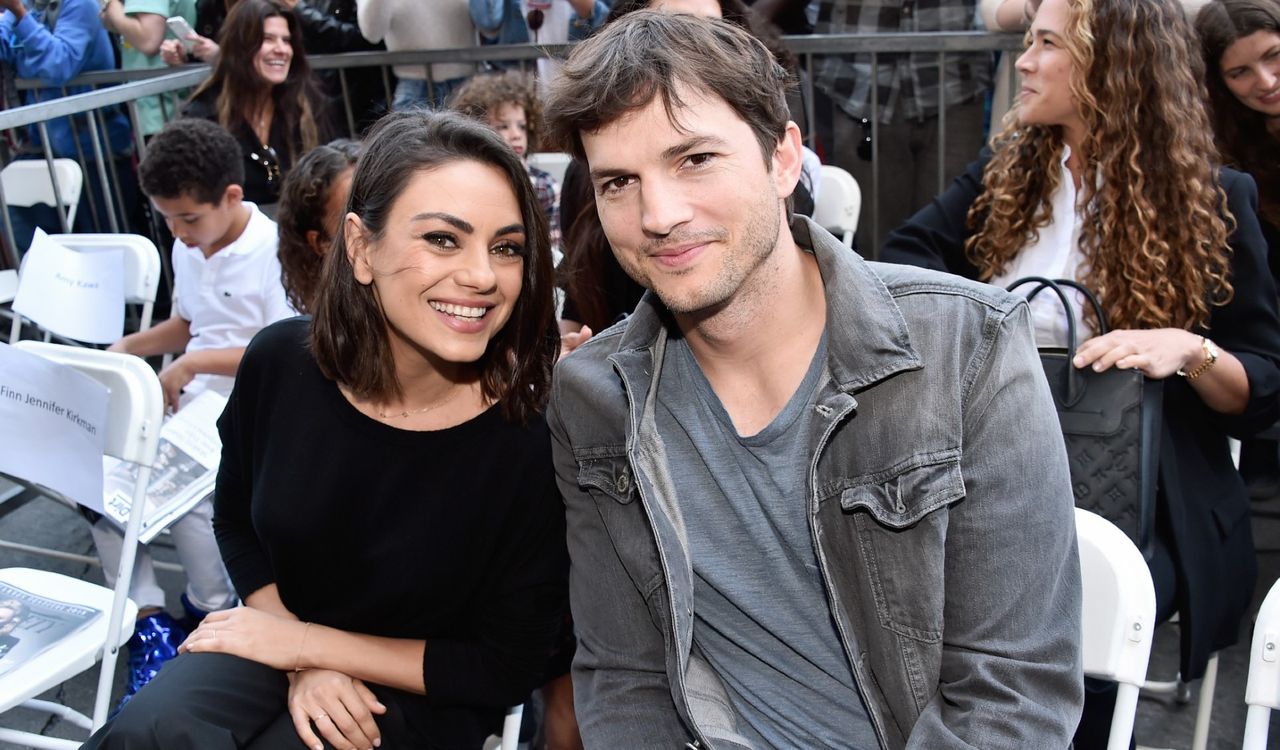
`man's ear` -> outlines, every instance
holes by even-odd
[[[368,256],[371,250],[367,235],[362,220],[354,212],[350,212],[345,216],[343,234],[345,239],[347,258],[353,269],[354,276],[358,283],[369,286],[372,282],[374,275]]]
[[[788,121],[783,134],[776,145],[772,158],[771,166],[780,199],[785,199],[793,193],[798,183],[802,169],[803,159],[802,137],[798,127],[793,121]]]

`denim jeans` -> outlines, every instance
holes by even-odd
[[[392,106],[393,110],[403,110],[426,102],[432,109],[443,109],[445,101],[449,95],[466,81],[466,77],[457,78],[431,82],[431,88],[430,92],[434,96],[429,96],[428,82],[424,80],[402,78],[398,80],[394,93]]]

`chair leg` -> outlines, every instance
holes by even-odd
[[[523,703],[510,708],[505,716],[500,746],[501,750],[516,750],[519,740],[520,731],[523,715]]]
[[[1209,660],[1200,688],[1193,742],[1191,746],[1192,750],[1206,750],[1209,733],[1219,659],[1219,654],[1215,652]]]
[[[1242,750],[1265,750],[1268,736],[1270,716],[1270,710],[1268,706],[1249,705],[1247,715]]]
[[[1115,708],[1111,724],[1107,750],[1128,750],[1132,739],[1136,713],[1140,690],[1139,686],[1121,682],[1118,686]]]

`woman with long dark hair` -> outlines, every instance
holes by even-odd
[[[1268,259],[1272,277],[1280,279],[1280,95],[1280,5],[1273,0],[1214,0],[1201,8],[1195,23],[1202,47],[1213,128],[1224,163],[1250,174],[1258,184],[1260,225],[1269,247]],[[1280,493],[1280,447],[1274,439],[1258,439],[1243,441],[1239,467],[1254,498],[1273,497]]]
[[[216,121],[235,136],[245,157],[245,198],[262,206],[278,202],[283,176],[300,156],[330,138],[328,114],[308,64],[296,15],[278,0],[239,0],[227,15],[218,40],[220,49],[211,76],[194,91],[182,114]]]
[[[1273,423],[1280,411],[1280,336],[1275,287],[1266,267],[1266,247],[1255,212],[1256,192],[1251,178],[1219,165],[1203,100],[1203,70],[1183,9],[1173,0],[1046,0],[1030,4],[1033,17],[1026,50],[1016,61],[1023,82],[1019,98],[989,150],[944,193],[889,237],[882,259],[935,267],[1004,286],[1025,275],[1075,279],[1097,294],[1112,330],[1099,336],[1090,311],[1076,321],[1081,337],[1075,367],[1135,369],[1164,384],[1154,552],[1149,564],[1156,585],[1158,618],[1181,612],[1181,675],[1189,680],[1203,675],[1210,653],[1234,642],[1252,595],[1256,572],[1247,494],[1230,458],[1227,436],[1246,436]],[[1068,325],[1060,303],[1044,293],[1030,304],[1041,344],[1062,346]],[[1110,714],[1090,695],[1076,747],[1104,745]]]
[[[519,158],[493,131],[458,115],[407,112],[388,115],[371,131],[355,172],[345,216],[324,266],[313,320],[298,317],[267,327],[248,347],[219,429],[224,449],[215,491],[214,525],[226,567],[245,606],[211,615],[188,637],[182,652],[85,747],[226,750],[330,745],[341,748],[477,747],[500,726],[505,707],[522,702],[542,678],[563,618],[568,576],[563,507],[554,481],[544,409],[558,345],[552,299],[552,265],[545,220]]]

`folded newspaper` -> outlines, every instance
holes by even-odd
[[[221,446],[215,423],[226,405],[226,398],[213,391],[203,391],[166,420],[161,429],[159,447],[146,496],[146,508],[139,535],[140,543],[148,543],[162,530],[212,493],[221,454]],[[138,472],[138,466],[110,457],[104,457],[104,514],[122,528],[127,522]]]
[[[0,583],[0,675],[4,675],[47,649],[65,637],[86,627],[101,614],[100,610],[36,595],[12,585]]]

